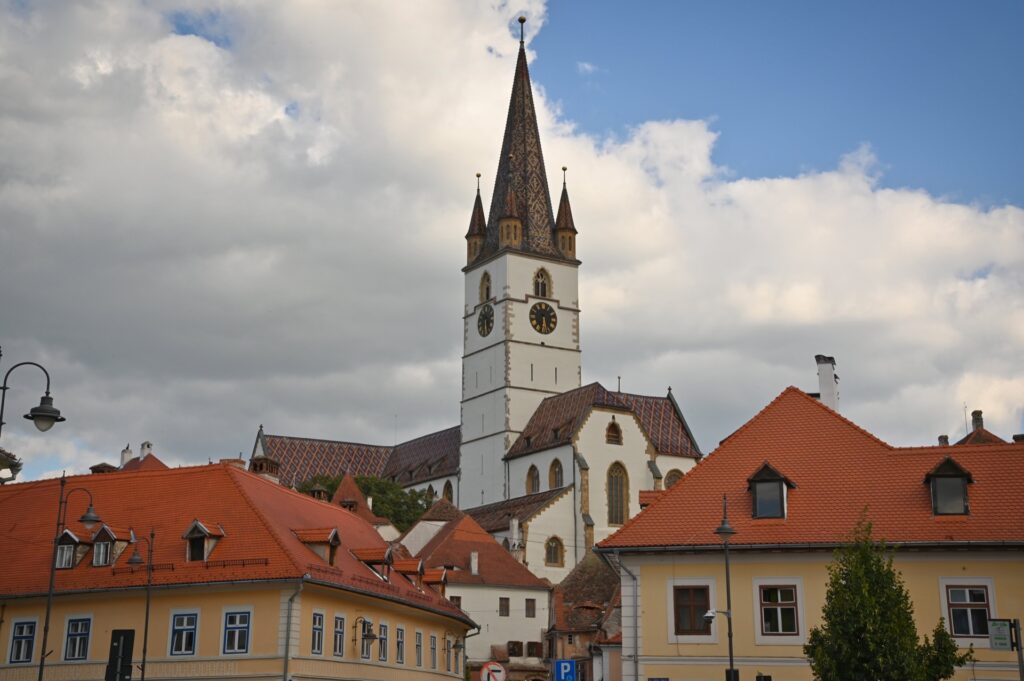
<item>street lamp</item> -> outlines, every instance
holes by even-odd
[[[155,538],[155,531],[151,528],[149,538],[141,537],[136,541],[143,541],[147,542],[148,556],[146,561],[147,575],[144,632],[141,663],[140,668],[140,681],[145,681],[147,656],[148,636],[153,568],[153,553]],[[136,546],[132,555],[127,562],[128,565],[135,567],[142,565],[143,561]]]
[[[58,511],[57,515],[56,532],[53,541],[53,548],[49,570],[49,582],[38,673],[38,681],[43,681],[45,661],[47,654],[47,642],[55,585],[55,579],[58,547],[61,536],[66,526],[67,503],[70,496],[76,492],[84,492],[89,498],[89,504],[86,511],[79,520],[89,531],[102,521],[94,509],[92,493],[84,487],[71,488],[65,495],[66,478],[63,474],[60,479]]]
[[[0,388],[0,434],[4,424],[3,417],[5,406],[6,392],[9,388],[8,381],[9,377],[14,370],[22,366],[35,366],[43,372],[46,378],[45,394],[41,397],[39,405],[30,409],[24,418],[33,421],[39,431],[43,432],[47,431],[56,423],[65,421],[59,410],[53,406],[53,399],[50,393],[50,377],[48,372],[41,364],[26,361],[13,365],[5,374],[3,384]]]
[[[353,646],[359,645],[359,623],[362,622],[362,634],[361,639],[370,642],[377,640],[377,636],[372,629],[372,622],[363,616],[359,616],[353,623],[354,634],[353,637]]]
[[[721,525],[713,532],[722,538],[724,549],[726,585],[727,608],[723,613],[727,617],[728,635],[729,668],[726,672],[726,681],[739,681],[739,675],[734,666],[732,614],[729,551],[729,542],[731,537],[736,534],[736,530],[729,524],[727,513],[727,498],[723,493],[723,517]],[[714,611],[709,611],[709,614],[713,620]]]
[[[454,667],[457,674],[459,667],[459,657],[461,652],[465,649],[465,645],[459,638],[457,634],[446,629],[444,636],[446,644],[446,648],[450,646],[450,650],[454,652]],[[454,643],[450,645],[449,640],[454,639]]]

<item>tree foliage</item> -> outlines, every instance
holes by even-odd
[[[372,476],[358,476],[354,478],[364,496],[373,498],[373,511],[376,515],[387,518],[398,530],[403,532],[410,527],[435,500],[425,491],[407,490],[392,481]],[[308,494],[316,484],[325,488],[332,498],[344,475],[333,476],[318,474],[296,486],[299,492]]]
[[[919,641],[913,614],[913,606],[900,574],[893,567],[892,557],[884,543],[875,543],[871,537],[871,524],[862,519],[854,531],[852,543],[838,550],[828,569],[829,579],[821,626],[812,628],[804,650],[816,679],[823,681],[935,681],[952,677],[954,669],[972,659],[972,650],[960,654],[941,617],[930,638]]]

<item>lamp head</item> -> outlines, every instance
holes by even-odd
[[[132,555],[127,562],[128,565],[135,566],[140,566],[144,564],[144,562],[140,555],[137,546],[134,550]]]
[[[714,609],[710,609],[704,614],[703,618],[706,623],[711,624],[714,620],[716,616],[716,612]]]
[[[53,398],[48,394],[41,397],[39,405],[33,408],[23,417],[29,420],[33,421],[38,430],[42,432],[48,431],[55,423],[62,422],[66,420],[61,414],[59,410],[53,406]]]
[[[94,526],[101,523],[101,519],[95,511],[91,502],[86,511],[79,520],[87,530],[92,530]]]

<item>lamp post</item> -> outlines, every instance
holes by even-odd
[[[726,681],[739,681],[739,675],[734,666],[731,597],[729,550],[730,537],[736,534],[736,530],[729,524],[727,514],[727,498],[723,493],[723,517],[721,525],[713,532],[722,538],[724,549],[726,584],[727,610],[723,613],[727,617],[728,637],[729,668],[726,673]]]
[[[100,518],[95,511],[91,492],[83,487],[71,488],[65,495],[66,478],[63,474],[59,482],[59,498],[56,531],[53,541],[53,549],[49,569],[49,582],[38,673],[38,681],[43,681],[45,661],[47,654],[47,647],[48,633],[55,587],[56,565],[59,541],[65,528],[68,498],[76,492],[83,492],[89,496],[89,504],[86,511],[79,520],[88,530],[102,522]]]
[[[454,652],[454,669],[457,673],[460,666],[458,665],[460,652],[464,650],[465,646],[456,633],[446,630],[444,634],[446,649],[447,651],[449,649]],[[450,643],[448,642],[454,638],[454,643]]]
[[[353,624],[354,633],[353,636],[353,646],[360,645],[361,641],[364,640],[372,642],[377,639],[377,635],[372,630],[372,623],[365,616],[358,616]],[[362,636],[359,638],[359,623],[363,622],[362,632]],[[371,625],[369,628],[365,625]],[[360,649],[359,654],[362,654]]]
[[[148,636],[153,568],[153,553],[155,538],[155,532],[152,527],[148,538],[142,537],[138,539],[147,543],[148,555],[146,562],[147,574],[144,629],[141,666],[140,664],[140,680],[145,681],[147,656]],[[136,546],[133,553],[127,563],[132,566],[140,566],[143,561]]]
[[[14,370],[23,366],[35,366],[43,372],[46,378],[45,394],[41,397],[39,405],[31,409],[24,417],[34,423],[39,431],[44,432],[49,430],[55,423],[62,422],[66,420],[53,405],[53,399],[50,394],[50,377],[48,371],[41,365],[35,362],[26,361],[15,364],[5,374],[3,383],[0,387],[0,434],[2,434],[3,420],[6,398],[6,393],[9,388],[8,381],[9,377]]]

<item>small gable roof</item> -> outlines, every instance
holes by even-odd
[[[567,492],[572,486],[564,487],[519,497],[464,510],[464,513],[470,516],[483,528],[488,532],[494,532],[509,529],[511,518],[516,518],[521,524],[528,521],[535,515],[546,508],[553,502]]]
[[[168,466],[154,454],[148,454],[141,458],[137,457],[130,460],[123,465],[119,470],[122,472],[136,472],[141,471],[164,470],[168,469]]]
[[[385,525],[391,523],[388,519],[375,515],[355,480],[351,475],[344,475],[331,499],[332,504],[341,506],[375,526]]]

